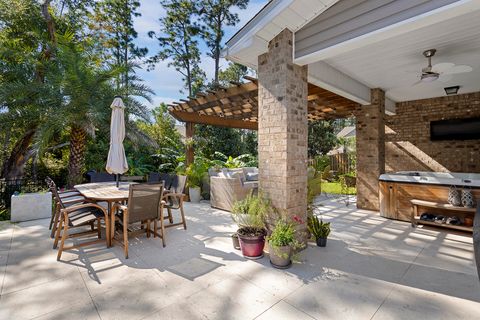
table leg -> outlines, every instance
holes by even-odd
[[[112,239],[112,222],[111,224],[112,216],[112,203],[109,201],[107,201],[108,213],[109,218],[107,223],[110,224],[106,227],[106,231],[108,242],[108,247],[111,247],[112,245],[113,240]]]
[[[115,230],[115,214],[114,210],[111,209],[110,211],[110,220],[111,224],[110,229],[110,246],[114,246],[113,245]],[[110,209],[111,207],[112,209],[112,202],[109,202]]]

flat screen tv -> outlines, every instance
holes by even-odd
[[[435,121],[430,121],[430,137],[431,141],[452,140],[465,140],[480,139],[480,118],[468,118],[464,119],[454,119]]]

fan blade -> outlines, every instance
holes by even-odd
[[[454,63],[437,63],[439,64],[435,64],[432,68],[432,71],[438,73],[444,73],[448,71],[450,69],[456,66],[455,65]]]
[[[455,66],[445,71],[444,74],[454,74],[467,73],[472,71],[474,69],[470,66],[466,65],[455,65]]]
[[[440,75],[439,79],[438,79],[439,81],[444,83],[450,81],[453,77],[453,76],[443,73],[445,74]]]
[[[422,83],[422,80],[421,79],[416,82],[412,84],[412,87],[417,86],[417,85]]]

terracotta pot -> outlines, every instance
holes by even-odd
[[[473,225],[473,218],[469,217],[465,217],[464,220],[464,225],[468,227],[472,227]]]
[[[234,249],[239,250],[240,250],[240,244],[239,240],[238,235],[237,233],[233,234],[232,235],[232,241]]]
[[[270,261],[273,267],[281,269],[285,269],[290,267],[291,266],[291,262],[292,250],[291,246],[273,247],[275,246],[270,245],[269,249]]]
[[[238,235],[241,250],[244,257],[251,259],[258,259],[263,257],[263,251],[265,243],[265,235],[253,236],[246,236],[239,234]]]
[[[319,238],[317,239],[316,240],[317,246],[322,247],[326,247],[327,242],[327,238]]]

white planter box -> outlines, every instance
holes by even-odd
[[[44,192],[42,193],[31,193],[16,195],[12,195],[11,200],[11,222],[19,222],[38,219],[46,218],[50,218],[52,214],[52,196],[51,192]]]

